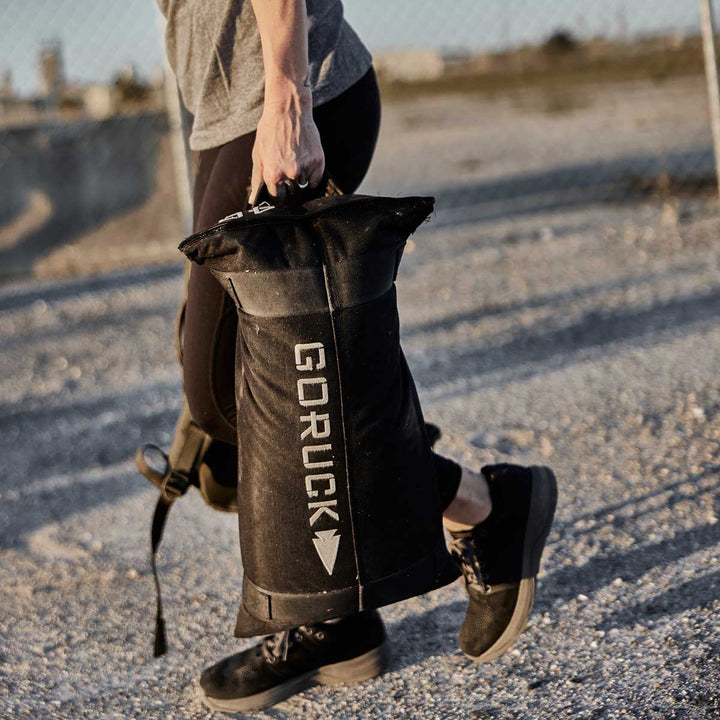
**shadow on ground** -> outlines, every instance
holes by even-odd
[[[150,283],[161,282],[175,278],[181,279],[184,265],[174,264],[169,266],[141,268],[87,278],[86,277],[52,283],[29,283],[19,287],[10,287],[0,288],[0,312],[4,312],[25,309],[40,301],[50,303],[106,292],[129,289],[136,286],[144,286]]]
[[[661,155],[647,153],[621,156],[613,159],[556,166],[552,168],[448,188],[431,189],[424,193],[436,197],[437,217],[433,219],[433,228],[438,229],[461,223],[480,223],[551,211],[557,212],[605,202],[622,202],[647,192],[647,187],[662,173],[695,180],[700,187],[714,177],[713,154],[710,146],[692,146]]]
[[[711,321],[720,314],[720,289],[658,303],[649,308],[611,312],[589,311],[580,321],[559,329],[536,330],[523,328],[522,335],[499,346],[474,347],[467,350],[443,349],[443,353],[426,352],[409,354],[408,358],[419,387],[426,390],[459,381],[470,381],[497,371],[509,371],[526,364],[532,364],[536,367],[511,373],[513,380],[525,379],[556,370],[578,362],[578,352],[608,345],[642,338],[645,344],[654,344],[666,341],[664,333],[684,328],[689,332],[693,323]],[[434,401],[468,392],[464,389],[432,394]],[[459,319],[447,318],[447,326],[451,327],[458,322],[471,322],[473,314],[463,313]],[[505,381],[500,380],[482,387],[502,385]],[[484,315],[484,311],[480,308],[474,316],[479,319]],[[421,332],[422,326],[415,326],[412,332]]]
[[[0,479],[3,501],[0,511],[0,545],[6,547],[17,546],[23,536],[51,522],[60,522],[72,515],[85,512],[99,505],[111,503],[147,488],[149,483],[137,473],[120,471],[116,477],[84,478],[83,473],[109,468],[130,461],[141,444],[158,440],[172,430],[180,408],[180,387],[175,383],[159,383],[151,387],[136,388],[123,394],[78,401],[49,408],[41,406],[31,410],[12,412],[12,407],[5,406],[0,417],[0,433],[8,434],[10,427],[16,435],[27,438],[42,438],[28,459],[26,443],[19,451],[24,457],[23,482],[18,475],[18,469]],[[148,396],[159,398],[159,403],[148,406]]]

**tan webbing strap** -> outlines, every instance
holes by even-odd
[[[173,440],[168,455],[168,462],[175,472],[180,472],[190,477],[197,468],[212,440],[210,436],[202,430],[192,419],[187,401],[184,397],[182,410],[177,422]]]

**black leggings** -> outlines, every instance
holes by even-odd
[[[219,460],[225,451],[230,458],[235,454],[237,419],[234,392],[234,361],[237,322],[235,306],[206,267],[193,264],[189,281],[183,345],[183,370],[185,391],[193,418],[212,437],[229,445],[214,448]],[[365,176],[374,152],[380,121],[380,101],[375,75],[372,68],[364,77],[338,97],[314,109],[313,116],[319,131],[325,156],[327,173],[344,193],[353,193]],[[252,153],[255,137],[254,131],[221,146],[199,153],[194,186],[194,228],[196,232],[210,227],[227,215],[247,207],[252,167]],[[447,507],[457,492],[461,472],[460,465],[434,453],[434,458],[443,507]]]

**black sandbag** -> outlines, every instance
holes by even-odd
[[[459,574],[446,549],[441,524],[442,511],[427,436],[414,384],[399,344],[399,325],[394,281],[406,239],[433,209],[433,198],[386,198],[347,195],[313,200],[297,208],[262,206],[188,238],[179,248],[194,262],[206,264],[234,300],[238,311],[236,374],[239,462],[238,501],[241,552],[244,570],[243,597],[235,634],[241,637],[257,635],[385,605],[432,590],[453,581]]]

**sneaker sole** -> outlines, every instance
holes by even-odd
[[[236,699],[223,699],[210,697],[200,688],[201,699],[204,705],[212,710],[226,712],[238,712],[258,710],[272,706],[298,693],[317,685],[331,685],[368,680],[382,673],[387,666],[387,643],[353,659],[324,666],[292,679],[283,684],[254,695]]]
[[[474,656],[464,653],[469,658],[477,662],[489,662],[496,659],[504,653],[524,630],[533,607],[536,583],[535,578],[539,571],[542,553],[553,521],[557,502],[557,480],[552,470],[545,466],[534,466],[530,468],[532,475],[532,485],[528,524],[526,530],[523,552],[522,578],[519,586],[517,601],[510,620],[506,628],[494,644],[478,656]]]

